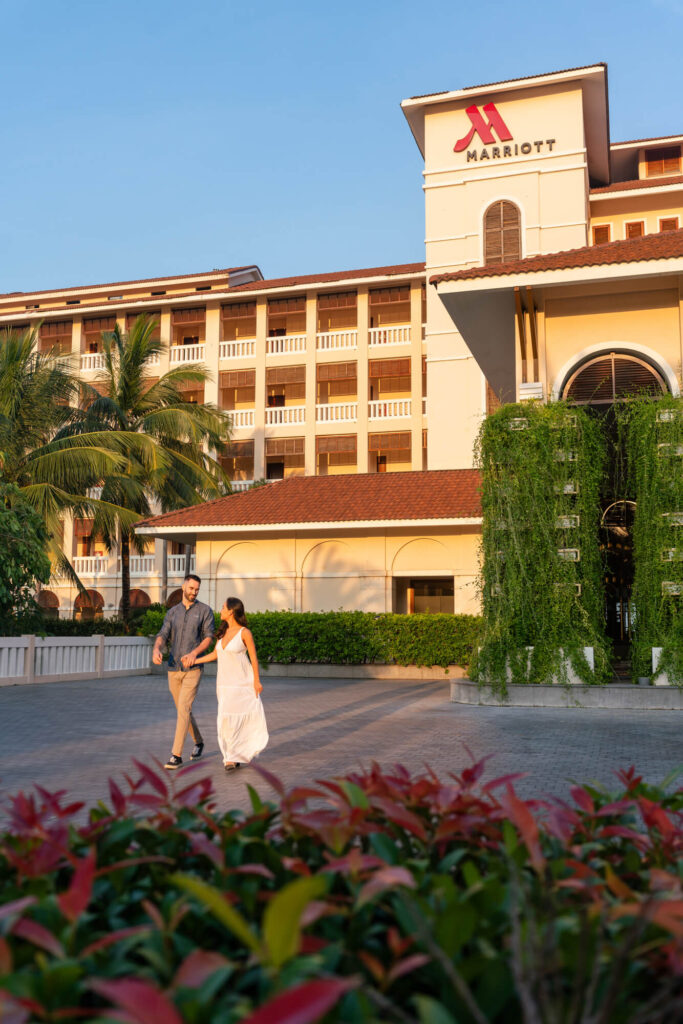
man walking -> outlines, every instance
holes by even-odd
[[[200,731],[192,712],[192,706],[199,687],[202,666],[193,667],[197,658],[210,646],[215,628],[213,614],[209,606],[196,600],[202,582],[197,575],[190,574],[185,577],[182,587],[182,600],[167,612],[160,631],[156,638],[152,658],[154,664],[161,665],[164,645],[170,644],[168,667],[168,682],[177,710],[177,722],[171,755],[164,767],[170,770],[179,768],[182,764],[183,746],[189,729],[194,743],[191,759],[195,760],[202,756],[204,744]]]

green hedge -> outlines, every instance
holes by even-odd
[[[249,627],[253,633],[260,661],[265,665],[269,663],[310,663],[355,665],[375,662],[423,666],[469,665],[480,634],[481,620],[475,616],[439,614],[398,615],[357,612],[259,612],[248,615]],[[143,635],[152,636],[157,635],[163,620],[163,612],[147,611],[139,629]]]

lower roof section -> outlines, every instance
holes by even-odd
[[[292,477],[184,509],[163,514],[139,523],[136,533],[162,537],[208,534],[305,530],[366,529],[412,525],[456,526],[479,525],[481,521],[480,476],[476,470],[463,469],[324,476]]]

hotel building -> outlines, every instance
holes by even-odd
[[[0,325],[20,327],[40,321],[41,346],[58,345],[78,360],[84,378],[95,381],[101,364],[100,335],[118,322],[124,330],[139,312],[153,313],[168,349],[153,373],[184,363],[201,362],[213,375],[204,387],[188,393],[193,401],[211,401],[232,414],[233,438],[227,465],[235,492],[262,478],[285,481],[151,520],[139,530],[149,538],[149,554],[132,559],[134,598],[141,604],[159,599],[163,548],[168,559],[169,591],[178,588],[185,566],[184,544],[195,546],[197,571],[210,582],[204,598],[218,604],[229,590],[254,608],[476,611],[479,519],[473,449],[482,419],[502,402],[563,397],[589,403],[609,402],[635,387],[680,395],[683,354],[683,136],[610,142],[606,66],[598,65],[407,99],[402,108],[424,160],[425,263],[267,280],[255,266],[176,277],[0,296]],[[119,608],[120,584],[116,554],[105,552],[85,521],[64,524],[75,567],[98,609],[111,615]],[[55,579],[46,598],[64,616],[80,606],[76,590]]]

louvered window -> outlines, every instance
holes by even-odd
[[[667,392],[667,387],[661,375],[647,363],[639,358],[621,353],[610,353],[588,361],[572,374],[563,391],[563,398],[576,404],[595,405],[609,404],[636,395],[657,397]]]
[[[357,450],[357,435],[353,434],[351,435],[329,435],[316,437],[316,450],[318,454],[352,453],[355,457]]]
[[[611,232],[609,223],[604,225],[597,225],[593,227],[593,244],[598,245],[608,243],[610,239]]]
[[[304,455],[304,446],[305,442],[304,438],[266,438],[265,443],[265,452],[266,456],[275,456]]]
[[[516,205],[508,201],[500,201],[491,205],[487,210],[484,217],[484,265],[498,264],[521,259],[521,235],[520,212]]]
[[[628,222],[625,226],[625,237],[628,239],[644,236],[644,221],[637,221],[635,222]]]
[[[672,217],[668,218],[660,218],[659,225],[660,232],[674,231],[678,230],[679,224],[678,217]]]
[[[646,171],[646,177],[654,176],[671,175],[679,174],[681,170],[681,151],[680,146],[670,146],[657,149],[649,149],[645,151]]]

